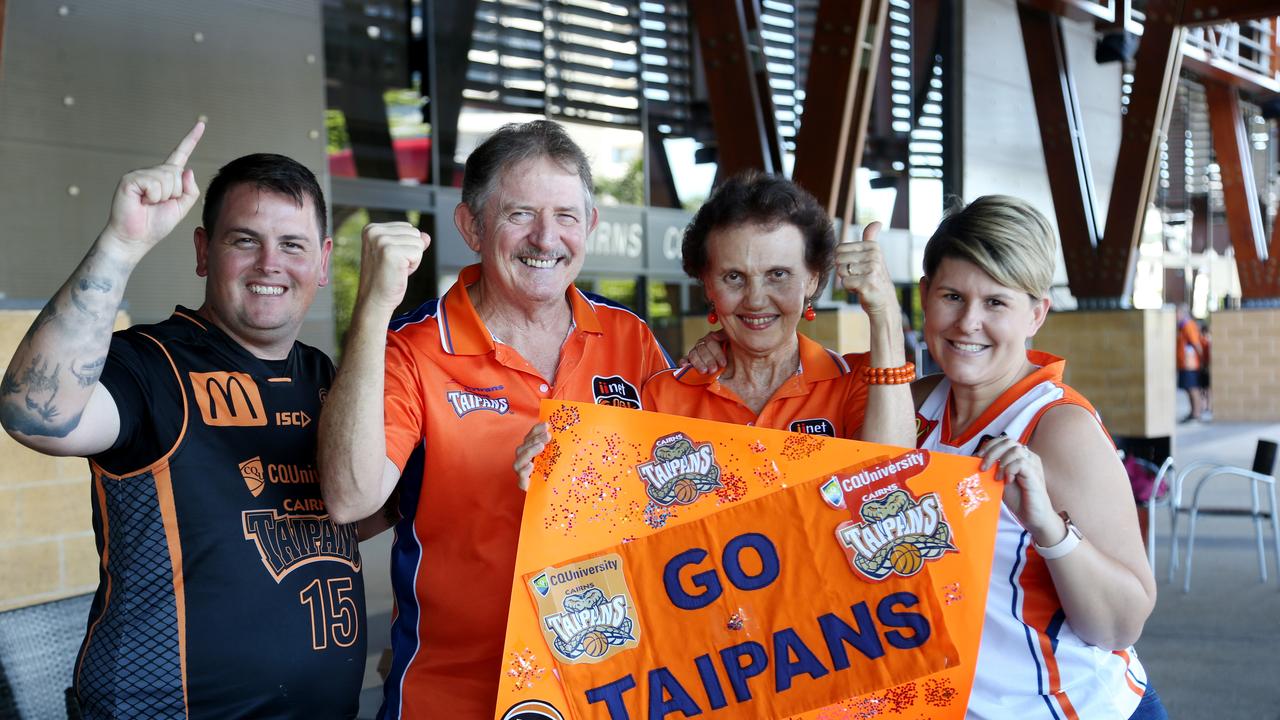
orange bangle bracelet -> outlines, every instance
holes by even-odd
[[[910,383],[915,380],[916,376],[914,363],[909,361],[898,367],[883,368],[866,366],[863,370],[865,382],[870,385],[893,385]]]

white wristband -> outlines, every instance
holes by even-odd
[[[1051,546],[1043,547],[1033,542],[1033,546],[1036,551],[1043,559],[1048,560],[1062,558],[1075,550],[1082,540],[1082,533],[1071,521],[1065,511],[1058,514],[1063,518],[1067,532],[1062,540]]]

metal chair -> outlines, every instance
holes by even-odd
[[[1171,482],[1176,473],[1173,457],[1169,457],[1157,468],[1154,463],[1140,458],[1135,458],[1134,462],[1139,463],[1154,476],[1150,498],[1138,502],[1139,507],[1145,507],[1147,515],[1146,530],[1146,544],[1149,563],[1154,574],[1155,568],[1155,517],[1157,508],[1170,506],[1172,497]],[[1171,557],[1176,556],[1176,542],[1175,547]]]
[[[1189,523],[1186,552],[1187,559],[1183,590],[1189,593],[1197,520],[1200,515],[1243,517],[1251,517],[1254,523],[1260,581],[1266,583],[1267,575],[1262,523],[1264,519],[1270,520],[1276,555],[1277,578],[1280,583],[1280,517],[1277,513],[1275,469],[1277,454],[1277,443],[1267,440],[1259,440],[1252,469],[1204,461],[1196,461],[1175,473],[1169,496],[1171,524],[1171,554],[1168,580],[1172,582],[1179,563],[1177,545],[1178,516],[1185,513],[1189,515]],[[1233,477],[1248,481],[1251,493],[1251,507],[1202,507],[1200,503],[1203,490],[1210,480]],[[1270,501],[1269,510],[1262,510],[1260,500],[1259,486],[1265,486]],[[1184,491],[1193,479],[1195,484],[1189,505],[1184,503]]]

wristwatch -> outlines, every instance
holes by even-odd
[[[1037,553],[1045,560],[1057,559],[1065,556],[1072,552],[1080,543],[1083,538],[1081,531],[1074,525],[1065,511],[1060,511],[1059,515],[1064,521],[1067,532],[1062,540],[1051,546],[1043,547],[1033,542],[1033,546]]]

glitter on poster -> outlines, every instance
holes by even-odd
[[[647,525],[654,529],[659,529],[665,526],[668,520],[676,516],[674,509],[670,507],[657,505],[656,503],[650,502],[646,507],[644,513],[644,520]]]
[[[967,516],[977,509],[982,504],[990,500],[989,496],[981,486],[979,477],[976,473],[965,478],[957,483],[957,492],[960,498],[965,516]]]
[[[918,690],[915,683],[911,682],[886,690],[880,695],[883,705],[883,711],[888,712],[901,713],[910,708],[915,702],[918,695]]]
[[[782,479],[782,475],[776,463],[771,462],[768,467],[758,467],[754,469],[754,474],[764,487],[771,487]]]
[[[722,505],[740,501],[747,493],[747,485],[746,480],[736,473],[727,473],[721,476],[722,486],[715,489],[718,504]]]
[[[954,582],[943,586],[945,605],[951,605],[956,602],[963,600],[963,595],[960,588],[959,582]]]
[[[555,432],[562,432],[575,425],[580,422],[580,414],[577,408],[565,407],[561,407],[552,413],[548,420],[548,424],[551,430]]]
[[[541,679],[545,673],[545,668],[541,667],[535,655],[530,648],[526,647],[521,653],[509,652],[510,658],[506,672],[507,676],[514,679],[512,691],[521,691],[534,685],[536,681]]]
[[[540,454],[536,456],[533,461],[533,477],[540,478],[545,481],[550,474],[561,457],[561,447],[557,440],[552,439]]]
[[[786,439],[782,451],[782,456],[789,460],[796,461],[809,457],[823,448],[827,440],[822,436],[793,434]]]
[[[924,702],[934,707],[949,707],[958,695],[956,690],[946,678],[926,680],[924,686]]]

